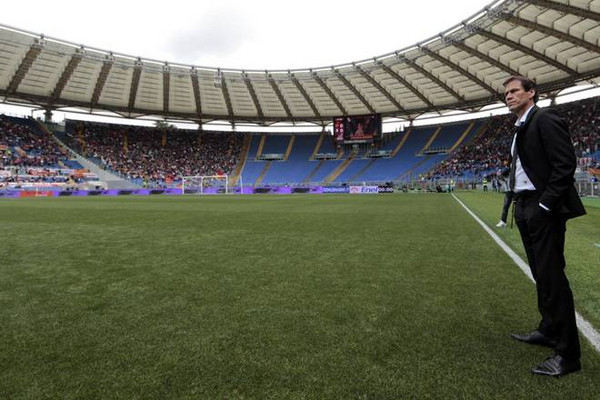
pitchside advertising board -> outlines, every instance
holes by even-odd
[[[378,186],[350,186],[350,194],[377,194],[378,192]]]
[[[349,194],[371,194],[390,193],[394,192],[393,186],[349,186]]]
[[[327,194],[344,193],[349,193],[349,187],[323,187],[323,193]]]
[[[169,188],[165,189],[139,189],[127,190],[121,189],[99,190],[20,190],[0,189],[0,198],[39,197],[73,197],[96,196],[125,196],[136,195],[140,196],[159,195],[182,195],[181,189],[175,188]],[[266,187],[258,188],[244,187],[243,191],[239,188],[234,188],[228,193],[243,194],[271,194],[275,195],[280,194],[368,194],[393,193],[395,189],[391,186],[368,186],[358,186],[292,187]],[[202,194],[206,195],[225,194],[221,188],[206,188]],[[193,194],[191,193],[200,194],[197,192],[191,192],[186,189],[186,193]]]
[[[391,186],[348,186],[350,187],[344,186],[346,187],[323,187],[322,193],[339,193],[362,194],[371,194],[390,193],[394,193],[394,188]]]

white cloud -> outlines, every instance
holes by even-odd
[[[366,2],[350,2],[319,0],[305,0],[298,2],[263,0],[230,0],[208,1],[174,0],[158,3],[146,3],[111,0],[87,4],[72,0],[28,0],[26,10],[23,2],[9,1],[2,5],[0,23],[105,50],[164,61],[213,67],[256,69],[278,69],[318,67],[351,62],[391,52],[423,40],[460,22],[488,4],[490,0],[461,0],[460,5],[446,0],[432,0],[416,2],[377,0]]]
[[[164,52],[170,55],[174,61],[182,63],[198,64],[205,60],[217,60],[240,51],[252,38],[254,34],[253,25],[236,9],[217,8],[208,13],[203,14],[194,21],[184,26],[179,26],[175,29],[166,33]]]

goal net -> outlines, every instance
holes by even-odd
[[[209,176],[189,176],[183,177],[182,184],[182,193],[185,194],[228,194],[230,191],[228,175],[211,175]]]

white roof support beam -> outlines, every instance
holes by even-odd
[[[405,111],[401,105],[384,87],[365,71],[361,67],[354,65],[355,69],[368,81],[382,93],[397,109],[404,113]]]
[[[287,116],[290,121],[294,121],[294,117],[291,111],[289,106],[286,101],[279,87],[276,82],[268,71],[265,71],[266,76],[269,83],[271,87],[275,93],[277,97],[285,111]]]
[[[354,94],[364,105],[369,111],[372,115],[377,113],[373,107],[367,100],[346,77],[337,70],[333,69],[334,72],[340,81],[342,81],[347,88],[351,90]]]

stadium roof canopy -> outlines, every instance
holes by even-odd
[[[134,57],[80,45],[0,25],[0,100],[52,110],[75,108],[94,113],[109,111],[128,118],[153,116],[205,123],[213,121],[248,122],[267,126],[277,122],[309,122],[325,126],[336,116],[379,113],[384,116],[411,120],[424,113],[457,110],[475,111],[500,100],[503,82],[509,75],[518,74],[537,79],[542,96],[552,96],[562,89],[600,77],[600,0],[507,0],[494,2],[468,19],[436,36],[409,47],[373,58],[334,66],[288,70],[241,70],[194,66]]]

